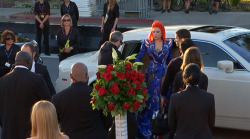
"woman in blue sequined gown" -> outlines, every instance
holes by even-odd
[[[147,54],[149,58],[149,64],[146,70],[145,80],[146,80],[148,92],[150,95],[149,99],[146,102],[146,106],[143,111],[138,114],[137,118],[139,129],[139,133],[138,138],[149,138],[152,136],[150,119],[151,121],[153,113],[153,112],[159,110],[160,100],[160,96],[161,82],[163,77],[165,76],[165,72],[167,68],[167,64],[172,58],[172,45],[173,41],[171,40],[167,40],[165,36],[165,29],[162,23],[158,21],[156,21],[152,24],[152,28],[151,31],[149,35],[149,39],[144,40],[142,44],[141,49],[137,56],[136,62],[141,62],[142,58],[143,58],[144,54]]]

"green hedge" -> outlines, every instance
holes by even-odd
[[[240,0],[229,0],[230,5],[233,6],[238,6],[240,2]]]

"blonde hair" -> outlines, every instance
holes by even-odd
[[[107,1],[104,3],[109,3],[109,7],[110,7],[112,11],[114,7],[117,2],[117,0],[105,0]],[[108,2],[110,1],[110,3]]]
[[[72,26],[72,19],[70,15],[68,14],[64,14],[61,19],[61,27],[64,27],[63,21],[67,16],[70,20],[70,26]]]
[[[31,125],[32,123],[31,137],[35,137],[36,136],[40,139],[57,139],[64,134],[62,133],[61,133],[58,125],[58,121],[55,107],[54,106],[51,102],[43,100],[41,101],[39,101],[33,105],[31,115]]]
[[[197,64],[200,68],[200,70],[202,70],[204,65],[203,64],[200,52],[198,48],[196,47],[191,47],[187,49],[184,54],[183,58],[183,62],[180,69],[183,71],[186,66],[187,65],[191,63]]]

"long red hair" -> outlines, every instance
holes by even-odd
[[[161,37],[165,42],[166,40],[165,30],[164,26],[160,21],[156,20],[152,25],[151,31],[149,35],[149,41],[152,42],[154,38],[153,33],[152,32],[153,28],[157,27],[161,30],[162,36]]]

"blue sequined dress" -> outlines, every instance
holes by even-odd
[[[146,84],[149,80],[149,77],[153,75],[153,78],[147,88],[150,96],[148,100],[146,102],[146,106],[143,111],[138,114],[137,118],[140,134],[144,136],[144,138],[150,138],[152,134],[151,131],[151,126],[150,121],[152,118],[153,112],[159,109],[160,98],[161,80],[164,75],[165,77],[165,71],[166,73],[167,66],[166,62],[169,62],[172,58],[172,45],[173,41],[171,40],[163,41],[163,45],[162,50],[156,50],[155,43],[153,40],[151,44],[147,38],[146,40],[144,40],[141,46],[141,49],[137,56],[136,62],[141,62],[142,58],[146,52],[149,57],[149,64],[146,70],[145,78]]]

